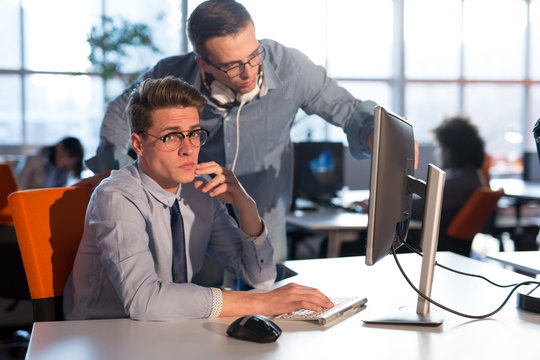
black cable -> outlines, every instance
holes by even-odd
[[[510,298],[513,293],[521,286],[533,284],[540,284],[540,282],[534,281],[528,281],[516,284],[509,294],[498,308],[491,312],[483,315],[471,315],[463,313],[457,311],[447,307],[435,301],[426,295],[416,288],[412,282],[408,277],[404,271],[400,264],[394,247],[392,247],[392,253],[398,267],[400,271],[406,280],[419,296],[434,305],[442,309],[457,315],[460,316],[473,319],[483,319],[491,316],[495,314],[501,310],[506,304]]]
[[[464,272],[451,268],[441,264],[436,261],[435,260],[435,265],[440,267],[448,271],[449,271],[462,275],[472,277],[479,278],[493,285],[498,287],[505,288],[512,287],[517,285],[517,283],[505,285],[498,284],[487,278],[481,275]],[[412,246],[406,242],[400,239],[402,244],[405,245],[408,249],[422,257],[423,255],[422,253]]]

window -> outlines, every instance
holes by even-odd
[[[15,147],[29,147],[53,144],[65,136],[77,136],[85,148],[86,158],[93,156],[99,142],[99,130],[105,107],[104,98],[105,90],[101,76],[89,72],[90,63],[88,57],[90,50],[86,40],[92,26],[99,24],[102,13],[114,18],[118,17],[133,22],[143,22],[152,26],[152,33],[158,47],[162,50],[161,54],[138,52],[132,54],[132,61],[123,68],[127,72],[136,71],[152,65],[161,57],[179,53],[181,44],[181,19],[180,2],[176,0],[163,1],[156,3],[139,0],[76,0],[0,0],[0,29],[3,34],[0,38],[2,53],[0,57],[0,157]],[[107,83],[106,93],[111,96],[119,94],[125,86],[120,80],[114,80]]]
[[[254,17],[258,38],[271,38],[301,50],[359,99],[370,99],[408,118],[414,124],[417,140],[430,143],[432,129],[445,117],[461,113],[469,115],[486,141],[488,153],[505,161],[511,161],[525,150],[536,151],[530,134],[540,112],[540,0],[273,0],[240,0]],[[108,81],[105,88],[99,75],[88,72],[88,46],[85,41],[92,25],[99,24],[101,14],[150,25],[161,54],[134,53],[125,72],[152,66],[160,58],[179,53],[186,47],[181,8],[186,7],[189,15],[201,0],[165,0],[158,2],[139,0],[50,0],[0,0],[1,55],[0,60],[0,156],[3,145],[47,145],[66,135],[78,136],[83,140],[88,156],[93,155],[99,139],[99,128],[104,111],[104,94],[115,96],[126,86],[119,80]],[[293,140],[330,140],[347,142],[343,132],[319,118],[299,112],[292,134]],[[523,135],[523,141],[510,135],[517,131]]]

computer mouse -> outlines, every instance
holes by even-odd
[[[228,327],[227,332],[229,336],[243,340],[251,341],[261,343],[268,343],[276,341],[283,331],[271,320],[268,317],[260,315],[247,315],[237,319]]]

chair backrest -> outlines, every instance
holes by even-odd
[[[500,189],[496,191],[491,190],[489,187],[481,187],[474,192],[465,203],[452,221],[447,229],[447,235],[456,238],[466,240],[472,240],[476,234],[480,232],[496,208],[498,200],[504,195],[504,190]]]
[[[85,187],[57,188],[39,189],[18,191],[10,195],[8,199],[11,208],[16,233],[22,257],[33,306],[34,321],[47,321],[63,319],[62,310],[62,300],[63,290],[67,279],[72,269],[73,263],[84,228],[84,221],[86,210],[89,200],[89,188]]]
[[[13,172],[11,165],[6,163],[1,163],[0,166],[0,225],[8,225],[12,226],[13,224],[11,213],[10,209],[8,205],[8,198],[9,194],[19,190],[18,184]]]

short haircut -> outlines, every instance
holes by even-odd
[[[139,133],[147,131],[152,125],[152,115],[155,110],[166,108],[181,108],[192,107],[196,108],[200,117],[203,109],[206,104],[206,99],[192,86],[178,78],[168,76],[162,79],[146,79],[135,88],[130,95],[126,109],[126,113],[132,133]]]
[[[478,169],[482,167],[485,159],[484,141],[479,134],[477,127],[471,123],[467,117],[463,116],[458,116],[445,119],[433,132],[441,151],[442,168],[459,168],[472,167]]]
[[[59,142],[65,150],[70,158],[75,158],[76,161],[72,170],[75,176],[79,178],[81,177],[81,173],[83,169],[84,148],[78,138],[72,137],[66,137],[59,141]],[[49,159],[54,165],[56,154],[56,146],[50,146],[50,155]]]
[[[202,3],[193,11],[188,20],[188,35],[196,54],[206,60],[207,54],[204,45],[208,39],[216,37],[222,37],[230,35],[236,35],[250,23],[253,24],[251,16],[243,5],[233,0],[210,0]]]

